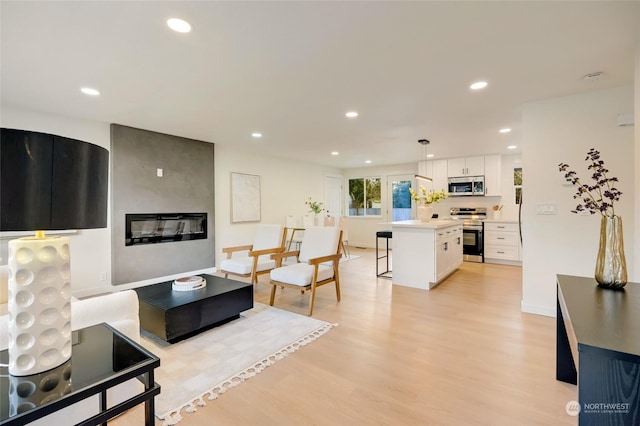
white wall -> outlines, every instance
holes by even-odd
[[[70,238],[71,256],[71,279],[72,291],[76,296],[104,291],[110,289],[111,253],[110,228],[110,208],[109,206],[108,227],[103,229],[81,230],[74,234],[66,235]],[[0,126],[10,128],[44,132],[77,139],[95,144],[110,150],[110,137],[109,124],[33,112],[20,109],[3,107],[0,119]],[[107,280],[101,282],[99,274],[106,274]],[[6,245],[8,240],[1,240],[0,244]],[[8,259],[2,259],[5,264]]]
[[[562,162],[568,163],[585,181],[590,181],[584,159],[588,150],[593,147],[600,151],[606,167],[620,180],[618,188],[624,193],[620,202],[616,204],[616,211],[624,220],[625,250],[630,277],[635,277],[635,255],[634,240],[636,215],[634,211],[637,180],[634,185],[634,127],[617,127],[617,115],[633,110],[633,86],[624,87],[542,101],[525,105],[523,109],[523,170],[525,174],[523,193],[523,288],[522,311],[554,316],[556,300],[556,273],[593,277],[599,234],[600,216],[579,216],[570,212],[577,204],[573,198],[574,186],[563,186],[558,164]],[[557,215],[535,215],[535,206],[540,203],[557,204]]]
[[[277,223],[284,224],[287,215],[295,215],[301,222],[301,217],[310,211],[304,202],[310,197],[315,201],[324,201],[324,175],[339,176],[343,175],[340,170],[274,157],[267,157],[239,151],[216,144],[215,153],[215,200],[216,210],[215,225],[216,267],[222,259],[222,247],[250,244],[253,238],[255,223],[231,223],[230,182],[230,173],[234,172],[261,175],[261,223]]]

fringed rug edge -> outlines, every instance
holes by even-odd
[[[340,325],[336,323],[326,323],[304,336],[280,349],[268,356],[235,374],[196,397],[161,415],[155,415],[158,419],[163,420],[162,426],[170,426],[175,425],[183,419],[180,411],[184,410],[188,413],[193,413],[200,407],[206,406],[205,397],[209,400],[214,400],[230,389],[255,376],[266,368],[270,366],[306,345],[314,341],[326,333],[332,328]]]

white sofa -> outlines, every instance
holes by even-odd
[[[105,322],[136,342],[140,342],[140,335],[137,293],[131,289],[119,292],[113,293],[80,300],[73,298],[71,304],[71,325],[74,330]],[[98,412],[99,401],[97,396],[76,404],[31,423],[29,425],[75,424]],[[6,349],[8,345],[8,336],[7,273],[6,266],[0,266],[0,349]],[[135,378],[110,390],[107,397],[110,406],[123,401],[143,390],[142,384]]]

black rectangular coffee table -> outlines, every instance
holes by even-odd
[[[72,357],[60,366],[44,372],[28,376],[13,376],[8,373],[8,350],[0,351],[0,425],[12,425],[21,426],[39,419],[84,400],[99,395],[99,405],[97,414],[92,411],[87,413],[88,418],[77,424],[88,425],[107,424],[108,420],[141,403],[145,404],[145,425],[154,426],[154,397],[160,393],[160,386],[154,382],[154,370],[160,366],[160,359],[110,326],[104,323],[73,331]],[[144,391],[118,404],[108,408],[107,390],[136,377],[144,386]],[[70,424],[74,421],[70,417],[65,424]]]
[[[173,342],[190,336],[207,328],[238,318],[240,313],[253,307],[253,285],[221,277],[204,274],[200,275],[208,282],[205,288],[189,291],[176,291],[172,289],[172,281],[136,288],[139,300],[139,312],[141,328],[168,342]]]

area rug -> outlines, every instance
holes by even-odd
[[[214,400],[221,394],[259,373],[264,369],[320,337],[336,325],[316,319],[254,302],[254,308],[242,313],[240,318],[174,344],[169,344],[146,333],[142,335],[141,344],[161,359],[161,365],[155,372],[155,381],[161,385],[161,392],[155,399],[155,416],[164,421],[163,425],[176,425],[182,418],[182,412],[195,412],[198,406],[206,405],[205,399]]]

